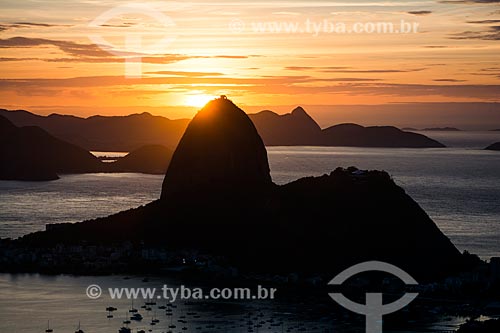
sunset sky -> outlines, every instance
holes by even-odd
[[[367,124],[446,125],[500,126],[500,106],[491,102],[500,102],[500,0],[398,1],[357,0],[353,1],[212,1],[182,2],[164,1],[134,2],[166,19],[161,22],[140,12],[113,15],[112,9],[129,2],[109,0],[102,1],[92,0],[61,1],[51,0],[1,0],[0,5],[0,108],[25,109],[45,115],[55,112],[82,116],[127,114],[144,111],[173,118],[190,118],[198,107],[213,96],[225,94],[250,113],[269,108],[283,114],[299,104],[308,108],[321,124],[343,121],[355,121]],[[398,30],[402,21],[411,24],[418,23],[417,33],[376,33],[332,32],[327,29],[334,25],[351,29],[356,24],[393,23]],[[134,66],[141,60],[140,77],[127,77],[125,59]],[[92,36],[101,36],[109,45],[96,45]],[[111,18],[97,26],[92,23],[97,17]],[[151,47],[165,38],[170,41],[158,47]],[[321,28],[315,33],[310,27]]]

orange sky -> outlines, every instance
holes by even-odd
[[[123,1],[54,1],[21,1],[3,0],[0,4],[0,107],[11,109],[26,109],[44,114],[56,112],[87,116],[94,114],[123,114],[146,111],[175,118],[192,116],[198,106],[213,96],[225,94],[247,109],[267,108],[282,111],[295,105],[320,106],[439,102],[500,102],[500,2],[493,0],[437,1],[211,1],[183,2],[158,1],[138,2],[140,6],[121,13]],[[393,24],[397,30],[402,22],[419,25],[417,33],[358,33],[340,30],[352,30],[354,25]],[[95,36],[102,38],[108,45],[96,45]],[[125,59],[136,77],[128,77]],[[333,24],[338,30],[330,31]],[[103,19],[96,25],[96,19]],[[169,42],[160,44],[166,38]]]

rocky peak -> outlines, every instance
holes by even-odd
[[[196,198],[231,197],[260,190],[272,184],[266,150],[263,142],[252,122],[246,114],[224,95],[219,98],[208,103],[193,119],[188,126],[173,156],[164,180],[161,198],[166,199],[184,197]]]

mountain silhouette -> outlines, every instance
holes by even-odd
[[[437,141],[416,133],[403,131],[395,127],[389,126],[383,126],[365,127],[355,124],[341,124],[327,128],[322,131],[322,141],[324,145],[362,147],[377,147],[400,148],[440,148],[446,147]]]
[[[282,146],[305,145],[317,145],[322,143],[321,136],[321,127],[307,114],[303,108],[298,107],[289,114],[279,115],[271,111],[263,111],[249,116],[257,128],[259,133],[263,138],[267,146]]]
[[[115,116],[111,117],[95,116],[84,118],[73,116],[54,114],[47,116],[39,116],[24,110],[8,111],[0,108],[0,114],[7,118],[17,126],[38,126],[60,139],[72,143],[90,151],[121,151],[130,152],[146,145],[155,144],[163,145],[170,149],[174,149],[190,121],[186,119],[172,120],[158,116],[154,116],[148,113],[134,114],[126,116]]]
[[[75,145],[63,141],[54,137],[41,128],[35,126],[17,127],[4,117],[0,115],[0,179],[7,180],[41,181],[56,180],[62,174],[74,174],[103,172],[107,173],[112,172],[118,173],[125,172],[132,172],[154,174],[164,174],[169,164],[173,151],[160,145],[146,145],[134,151],[112,163],[103,163],[91,153]]]
[[[144,206],[104,218],[51,228],[46,231],[27,235],[17,241],[23,247],[49,247],[59,243],[113,244],[125,241],[173,250],[190,249],[224,258],[227,263],[248,272],[323,274],[328,276],[348,266],[367,260],[381,260],[397,265],[416,277],[428,279],[444,276],[463,267],[465,259],[416,202],[383,171],[363,171],[352,167],[347,169],[339,168],[327,175],[319,177],[307,177],[282,186],[274,185],[269,176],[265,147],[247,115],[225,97],[210,103],[193,119],[175,152],[164,181],[161,199]]]
[[[9,180],[53,180],[58,178],[57,174],[64,173],[78,173],[95,172],[101,169],[100,166],[101,162],[94,156],[84,149],[55,138],[39,127],[23,127],[19,128],[15,126],[3,116],[0,116],[0,179]]]
[[[163,183],[161,198],[167,200],[173,197],[185,196],[192,199],[196,197],[206,198],[218,194],[223,194],[226,198],[241,193],[241,188],[245,188],[248,193],[272,185],[270,171],[265,146],[254,125],[245,113],[229,100],[224,97],[210,102],[197,113],[187,128],[174,154]]]
[[[171,159],[173,151],[161,145],[146,145],[129,153],[125,156],[112,163],[108,163],[110,172],[130,172],[152,174],[165,174]]]
[[[167,118],[156,116],[146,113],[115,117],[93,116],[86,119],[72,116],[66,116],[54,114],[46,117],[35,115],[26,111],[9,111],[0,109],[0,114],[5,116],[18,126],[39,126],[59,138],[92,151],[131,151],[148,144],[159,144],[171,149],[175,149],[189,123],[188,119],[171,120]],[[394,127],[365,127],[353,124],[343,124],[332,126],[323,130],[306,112],[303,108],[298,107],[289,114],[279,115],[271,111],[263,111],[249,116],[266,146],[293,146],[298,145],[371,147],[438,148],[445,146],[421,134],[407,132],[399,130]]]
[[[499,151],[500,151],[500,142],[495,142],[497,143],[492,144],[484,149],[488,150]]]

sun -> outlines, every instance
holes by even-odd
[[[196,107],[201,107],[205,106],[208,102],[214,98],[214,97],[210,95],[200,94],[193,94],[195,95],[190,95],[186,96],[185,100],[185,104],[189,106]]]

